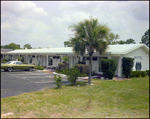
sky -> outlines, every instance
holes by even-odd
[[[134,39],[138,44],[141,40],[141,38],[144,34],[149,28],[149,1],[68,1],[10,1],[1,1],[1,45],[7,45],[12,42],[18,44],[23,48],[24,45],[28,43],[34,48],[40,47],[45,48],[51,45],[54,47],[64,47],[64,41],[68,41],[71,37],[73,33],[68,27],[73,24],[77,24],[85,19],[89,19],[92,14],[92,18],[98,19],[99,23],[105,24],[110,28],[113,33],[120,35],[120,40],[126,40],[130,38]]]

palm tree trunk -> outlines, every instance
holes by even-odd
[[[89,75],[88,84],[91,84],[91,75],[92,65],[91,67],[92,61],[92,54],[90,52],[89,57]]]

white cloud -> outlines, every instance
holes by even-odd
[[[125,40],[129,38],[133,38],[138,44],[141,38],[144,33],[149,27],[149,2],[147,1],[107,1],[69,1],[71,2],[63,1],[37,1],[39,2],[33,1],[34,2],[28,1],[23,2],[21,1],[5,1],[7,2],[2,1],[1,4],[1,41],[2,45],[10,44],[8,43],[12,42],[21,44],[22,48],[25,43],[29,43],[34,47],[46,47],[49,45],[53,45],[53,47],[63,47],[63,41],[69,40],[70,36],[68,35],[72,34],[71,30],[68,30],[68,27],[74,23],[76,24],[81,21],[85,19],[89,19],[91,14],[93,18],[97,18],[100,23],[106,24],[110,27],[113,32],[120,35],[120,40]]]
[[[42,9],[44,8],[39,7],[41,8],[36,7],[36,4],[30,1],[23,1],[25,2],[21,1],[11,1],[13,2],[7,1],[2,1],[1,4],[3,10],[2,13],[3,18],[5,15],[6,14],[8,13],[14,15],[16,17],[36,17],[46,15],[48,15],[48,13],[47,13]]]

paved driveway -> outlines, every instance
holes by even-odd
[[[17,71],[9,72],[5,72],[1,70],[1,98],[5,98],[6,97],[18,95],[23,93],[32,92],[48,88],[53,88],[55,87],[54,80],[54,75],[49,73],[46,73],[42,71],[31,71],[33,72],[25,71]],[[62,77],[63,81],[62,82],[63,85],[70,84],[67,80],[66,77]]]

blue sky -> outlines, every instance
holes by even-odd
[[[28,43],[34,48],[42,47],[45,48],[50,45],[54,47],[64,47],[63,41],[68,41],[70,37],[73,32],[67,28],[74,23],[76,24],[81,21],[85,19],[89,19],[92,14],[93,19],[94,18],[98,19],[99,23],[107,24],[113,33],[121,35],[119,40],[126,40],[130,38],[134,39],[138,44],[141,40],[141,36],[149,29],[149,1],[69,1],[71,2],[63,1],[1,1],[1,45],[5,45],[13,42],[22,46]]]

